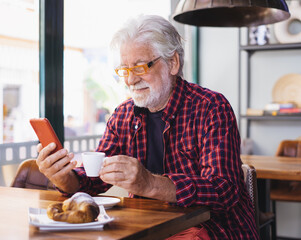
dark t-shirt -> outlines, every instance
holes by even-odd
[[[162,113],[162,111],[152,113],[148,111],[147,128],[147,162],[146,168],[151,172],[157,174],[162,174],[164,173],[163,166],[163,156],[164,152],[163,137],[163,131],[165,126],[165,122],[161,119]]]

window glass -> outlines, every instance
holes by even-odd
[[[115,32],[128,18],[142,14],[153,14],[160,15],[167,19],[170,17],[170,0],[112,0],[108,1],[90,0],[65,0],[64,5],[64,101],[65,139],[76,136],[91,135],[99,135],[103,133],[108,116],[111,114],[115,107],[128,97],[124,82],[115,74],[114,69],[118,64],[119,56],[114,55],[110,48],[110,40]]]
[[[39,41],[39,9],[39,0],[0,0],[0,93],[0,143],[21,142],[37,139],[36,138],[30,126],[29,121],[30,118],[39,116]]]

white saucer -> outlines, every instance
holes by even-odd
[[[114,206],[120,202],[120,199],[119,198],[109,197],[104,197],[100,196],[98,197],[93,197],[93,198],[98,205],[103,205],[105,209],[108,209]]]

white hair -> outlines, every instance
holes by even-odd
[[[177,75],[183,76],[184,50],[182,44],[182,39],[178,32],[172,24],[161,16],[151,15],[142,15],[136,18],[129,19],[120,30],[115,33],[113,37],[110,46],[120,48],[122,44],[132,41],[137,42],[141,42],[146,43],[167,62],[172,58],[175,52],[179,54],[180,67]]]

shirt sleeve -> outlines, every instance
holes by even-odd
[[[205,205],[217,210],[227,210],[239,201],[239,191],[241,171],[240,148],[240,137],[238,131],[235,117],[232,109],[229,104],[222,104],[212,108],[208,113],[204,120],[200,120],[197,132],[198,136],[198,144],[197,149],[199,153],[199,175],[181,174],[166,174],[174,183],[176,187],[177,204],[183,206],[189,206],[194,204]]]

